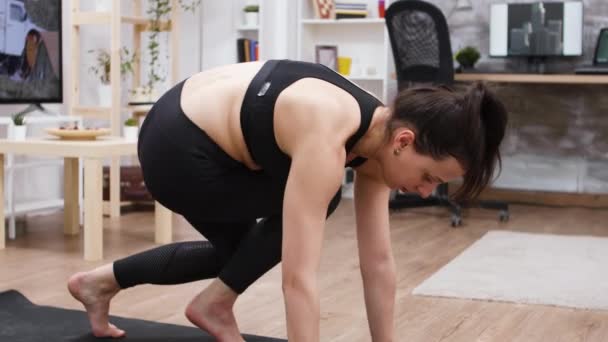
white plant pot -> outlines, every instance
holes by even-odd
[[[143,87],[138,87],[134,89],[133,90],[129,98],[129,102],[141,103],[146,102],[154,102],[159,98],[159,94],[157,90],[155,88],[151,91],[147,91],[147,89]]]
[[[123,135],[126,141],[134,142],[138,140],[138,135],[139,127],[135,126],[123,126]]]
[[[95,3],[95,10],[98,12],[108,12],[112,10],[112,0],[96,0]]]
[[[99,85],[98,91],[99,101],[99,106],[104,107],[110,107],[112,104],[112,89],[110,85],[102,84],[103,85]]]
[[[257,12],[245,12],[245,26],[248,27],[257,27],[258,25],[258,20],[259,16]]]
[[[10,139],[15,140],[21,141],[26,139],[27,127],[26,125],[11,125],[11,130],[10,128],[9,135]]]

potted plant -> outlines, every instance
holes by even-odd
[[[480,54],[478,50],[474,47],[470,46],[466,46],[455,53],[454,59],[460,64],[461,71],[469,70],[474,68],[475,63],[479,60]]]
[[[156,84],[165,80],[167,68],[163,68],[161,61],[160,40],[162,28],[162,20],[166,20],[172,9],[173,2],[169,0],[147,0],[148,6],[146,13],[149,18],[149,33],[147,46],[148,62],[147,83],[138,89],[139,92],[142,92],[149,102],[153,102],[157,99]],[[194,13],[201,4],[201,0],[179,0],[178,3],[182,10],[186,12],[190,12]]]
[[[258,26],[259,9],[259,5],[248,5],[243,8],[243,10],[245,14],[245,26],[250,27],[254,27]]]
[[[136,119],[132,117],[130,117],[124,122],[123,131],[124,136],[125,140],[130,141],[137,141],[138,135],[138,123]]]
[[[27,113],[26,111],[22,111],[12,115],[13,124],[9,135],[12,139],[17,140],[25,140],[27,130],[27,126],[25,124],[25,117]]]
[[[99,86],[99,105],[103,107],[107,107],[111,106],[112,100],[112,92],[110,83],[111,67],[111,57],[109,51],[102,49],[94,49],[87,52],[97,54],[95,59],[96,63],[89,68],[89,71],[99,78],[101,83]],[[127,48],[124,46],[120,53],[121,55],[121,62],[120,66],[121,76],[125,75],[133,72],[133,65],[135,57],[135,53],[131,54]]]

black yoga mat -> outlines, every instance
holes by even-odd
[[[35,305],[19,292],[12,290],[0,293],[0,342],[33,342],[88,341],[111,341],[111,339],[97,339],[90,332],[90,328],[85,311],[72,310],[46,306]],[[133,319],[111,316],[111,322],[127,332],[126,337],[115,341],[180,342],[211,342],[215,340],[197,328]],[[247,342],[286,342],[286,340],[267,337],[248,335],[242,335]]]

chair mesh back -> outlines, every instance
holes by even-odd
[[[419,0],[402,0],[391,3],[386,13],[386,24],[393,52],[399,89],[406,87],[411,83],[421,83],[452,84],[454,78],[453,61],[448,27],[444,16],[438,8],[427,2]]]
[[[396,14],[390,23],[395,35],[397,53],[401,68],[406,68],[417,65],[427,65],[435,68],[439,68],[439,45],[435,23],[431,16],[423,12],[407,10]]]

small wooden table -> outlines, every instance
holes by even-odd
[[[84,259],[93,261],[103,259],[103,236],[102,163],[104,158],[120,156],[137,155],[137,149],[136,142],[129,142],[117,137],[105,137],[86,141],[78,140],[62,140],[58,138],[47,137],[43,138],[30,138],[23,141],[0,139],[0,250],[5,248],[4,178],[4,154],[18,154],[59,157],[64,157],[64,233],[70,235],[79,234],[79,158],[83,158],[84,168]],[[155,207],[155,242],[160,243],[170,243],[172,238],[171,211],[156,202]]]

